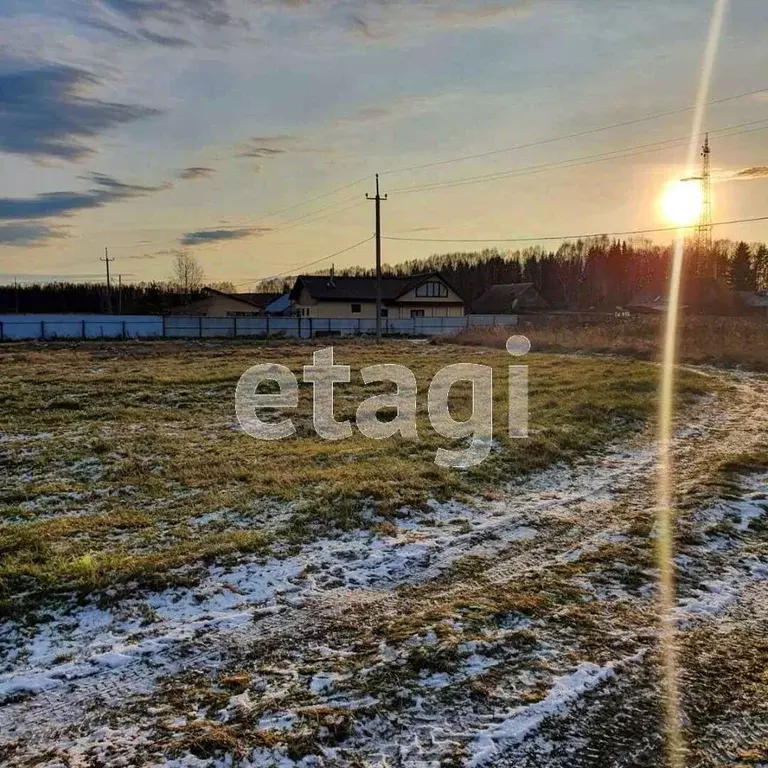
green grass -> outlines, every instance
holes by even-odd
[[[377,346],[355,342],[336,343],[336,363],[352,365],[352,384],[336,386],[336,419],[353,418],[360,401],[383,389],[363,386],[359,371],[365,365],[389,362],[410,366],[418,380],[418,443],[399,439],[372,441],[359,434],[340,442],[324,442],[314,434],[311,421],[312,387],[300,384],[300,406],[293,416],[298,434],[277,443],[260,442],[235,429],[234,390],[241,373],[258,362],[280,362],[299,375],[319,345],[167,342],[13,347],[0,351],[0,398],[8,440],[0,443],[0,600],[15,611],[19,593],[44,595],[63,590],[91,590],[125,582],[158,584],[175,569],[300,542],[329,531],[373,524],[362,512],[371,508],[386,518],[406,505],[421,506],[428,499],[493,493],[499,484],[637,432],[654,417],[658,369],[644,362],[530,355],[530,439],[507,440],[506,372],[513,359],[502,350],[397,342]],[[482,465],[466,472],[440,468],[433,462],[437,447],[456,447],[433,431],[426,415],[427,386],[438,368],[457,362],[473,362],[494,367],[495,437],[499,446]],[[683,374],[680,391],[683,402],[691,402],[712,384],[693,374]],[[451,394],[456,418],[468,416],[469,388],[457,386]],[[219,510],[218,520],[203,518]]]

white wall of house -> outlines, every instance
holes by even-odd
[[[444,290],[439,291],[445,295],[423,296],[419,293],[437,293],[438,289],[412,290],[405,294],[394,304],[384,304],[384,308],[388,311],[388,317],[395,319],[406,319],[412,317],[412,311],[423,312],[423,317],[461,317],[465,315],[465,307],[460,296],[442,283],[440,283]],[[326,319],[333,318],[356,319],[376,319],[376,301],[318,301],[311,297],[305,287],[294,304],[294,314],[298,313],[305,317]]]
[[[300,311],[301,316],[306,317],[327,319],[338,318],[352,319],[356,318],[367,319],[376,318],[376,302],[316,301],[310,303],[296,302],[295,309]],[[444,303],[436,304],[421,301],[407,304],[386,305],[382,308],[388,311],[388,317],[395,319],[403,319],[412,317],[412,311],[416,312],[425,317],[462,317],[466,313],[463,305],[458,306]]]

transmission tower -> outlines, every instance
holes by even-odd
[[[700,219],[696,229],[696,241],[700,248],[708,252],[712,244],[712,205],[711,182],[711,153],[708,134],[707,133],[701,152],[702,160],[701,187],[702,202]]]

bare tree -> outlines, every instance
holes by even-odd
[[[237,292],[236,287],[231,281],[219,281],[217,282],[209,282],[208,287],[222,292],[224,293],[233,294]]]
[[[202,288],[204,280],[204,271],[198,260],[188,251],[177,251],[173,256],[172,276],[171,280],[177,290],[188,297],[192,292]]]

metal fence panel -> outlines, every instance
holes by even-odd
[[[65,315],[0,315],[0,340],[42,339],[155,338],[184,338],[281,337],[306,339],[327,336],[375,335],[376,318],[237,317],[165,316]],[[382,330],[385,335],[419,336],[450,335],[472,327],[503,326],[517,326],[520,318],[514,315],[470,315],[461,317],[382,318]]]

